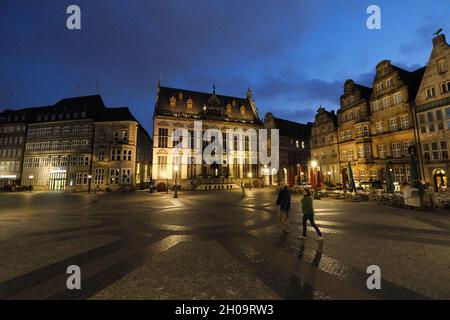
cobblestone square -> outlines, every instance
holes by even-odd
[[[89,194],[36,192],[0,194],[0,299],[450,299],[449,277],[450,273],[450,217],[446,215],[325,199],[315,201],[317,223],[326,238],[320,242],[312,229],[308,229],[307,241],[300,240],[300,196],[294,194],[290,218],[291,233],[283,237],[277,218],[275,188],[246,190],[247,197],[242,197],[241,191],[193,192],[180,192],[178,200],[173,198],[173,194],[140,192],[100,194],[96,201]],[[81,267],[82,290],[67,290],[67,268],[70,264]],[[366,271],[371,264],[381,268],[381,290],[368,290],[366,284],[369,275]]]

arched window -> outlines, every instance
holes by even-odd
[[[193,100],[192,99],[188,99],[187,102],[187,107],[188,109],[192,109],[193,107]]]
[[[227,113],[231,113],[232,111],[232,107],[229,103],[226,108],[227,112]]]
[[[245,106],[241,106],[240,111],[241,111],[241,115],[245,115],[246,111],[246,110]]]

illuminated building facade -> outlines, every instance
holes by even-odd
[[[237,145],[238,143],[235,136],[232,142],[236,146],[229,162],[224,154],[223,161],[219,163],[207,164],[203,160],[199,163],[195,159],[195,155],[199,153],[212,141],[203,141],[203,135],[206,130],[212,129],[222,133],[224,152],[228,145],[226,130],[257,130],[262,128],[262,123],[258,117],[257,110],[249,89],[245,98],[217,95],[214,88],[213,93],[198,92],[175,88],[163,87],[158,84],[157,95],[153,123],[154,146],[153,151],[153,178],[155,185],[168,186],[179,185],[185,188],[208,188],[212,186],[222,188],[227,182],[229,186],[236,187],[242,183],[245,184],[260,185],[262,181],[257,162],[251,165],[250,158],[256,155],[249,145],[248,136],[240,149]],[[175,129],[184,129],[189,133],[190,145],[182,150],[187,161],[183,161],[182,154],[173,152],[174,148],[178,143],[174,136]],[[195,123],[201,123],[202,132],[195,138]]]

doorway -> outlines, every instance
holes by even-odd
[[[49,190],[54,191],[63,191],[65,190],[66,182],[66,172],[53,172],[55,173],[50,173],[49,182]]]

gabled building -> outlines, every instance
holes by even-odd
[[[422,175],[426,182],[430,183],[435,191],[446,188],[449,182],[447,178],[450,168],[449,152],[450,144],[450,74],[449,70],[450,56],[450,47],[445,38],[444,33],[433,38],[433,47],[415,102],[417,133],[420,143],[420,152],[422,160]]]
[[[376,74],[373,83],[373,91],[370,98],[372,147],[373,151],[373,164],[371,168],[371,177],[375,178],[384,179],[386,170],[392,172],[393,179],[399,185],[411,182],[411,169],[409,147],[418,144],[414,134],[413,105],[426,67],[424,67],[412,72],[407,71],[391,64],[389,60],[382,60],[376,67]]]
[[[340,99],[340,107],[337,112],[338,132],[339,141],[340,161],[341,174],[345,176],[347,173],[347,163],[351,161],[354,176],[356,181],[363,182],[378,178],[372,169],[373,163],[372,143],[371,132],[371,113],[369,101],[372,93],[372,89],[356,83],[352,80],[347,80],[344,85],[344,92]]]
[[[317,161],[318,165],[318,169],[325,181],[331,184],[341,183],[339,156],[340,150],[339,152],[338,130],[337,117],[334,111],[328,111],[321,106],[317,111],[314,122],[311,127],[311,160]],[[307,175],[309,179],[309,174],[307,174]]]

